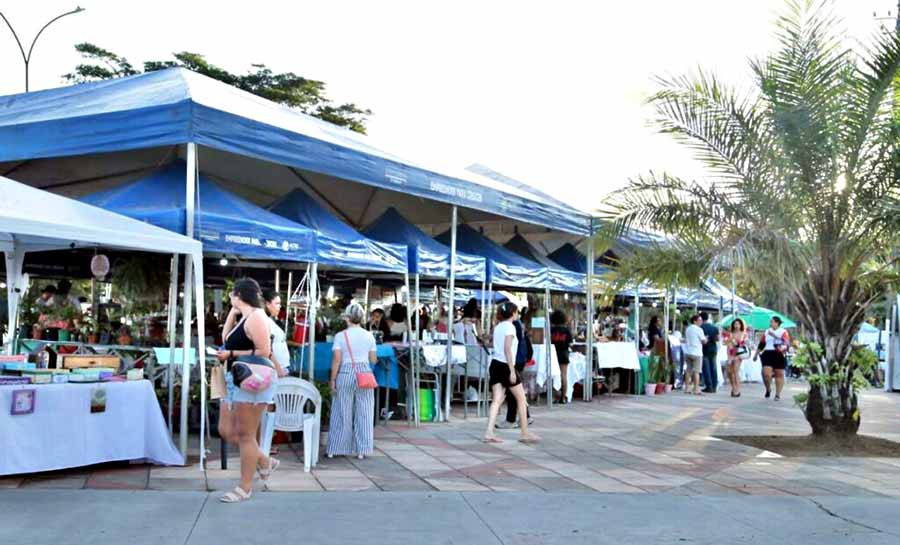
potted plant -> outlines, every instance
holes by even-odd
[[[662,357],[657,357],[656,373],[655,374],[656,388],[655,392],[657,395],[665,393],[668,385],[669,366],[666,358]]]
[[[88,316],[83,319],[82,333],[87,339],[88,344],[97,344],[99,340],[99,321],[92,316]]]
[[[649,359],[647,380],[644,386],[644,391],[645,395],[654,395],[656,390],[657,383],[656,382],[656,371],[658,356],[651,355]]]

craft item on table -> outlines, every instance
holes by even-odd
[[[91,413],[98,413],[105,412],[106,408],[107,394],[105,387],[100,386],[94,388],[91,392]]]
[[[140,380],[144,378],[144,368],[134,368],[128,370],[126,374],[127,380],[131,381]]]
[[[27,375],[31,378],[32,384],[50,384],[52,381],[52,374],[46,373],[38,373],[40,374]]]
[[[62,366],[66,368],[108,368],[114,371],[118,370],[121,360],[118,356],[113,355],[83,354],[74,354],[64,356]]]
[[[27,370],[32,370],[37,368],[37,364],[30,362],[24,362],[19,361],[15,362],[5,362],[1,364],[4,373],[12,373],[19,372]]]
[[[64,384],[69,382],[69,375],[60,373],[61,374],[53,374],[51,380],[52,384]]]
[[[13,385],[26,385],[31,384],[32,377],[8,376],[0,376],[0,386]]]
[[[92,383],[99,382],[100,378],[98,373],[91,374],[71,373],[68,378],[69,383]]]
[[[0,355],[0,368],[3,364],[12,363],[27,363],[27,355]]]
[[[101,376],[101,382],[125,382],[127,381],[126,377],[122,376],[114,375],[111,375],[107,376]]]
[[[36,397],[36,390],[32,389],[20,389],[12,392],[12,400],[10,414],[14,416],[21,415],[30,414],[34,412]]]

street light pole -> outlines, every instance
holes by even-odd
[[[73,10],[62,14],[52,19],[43,26],[36,34],[26,54],[25,50],[17,34],[9,21],[4,14],[0,11],[0,18],[2,18],[12,33],[17,43],[25,66],[25,91],[29,92],[29,65],[35,44],[45,29],[58,20],[66,16],[76,14],[86,10],[79,6]]]

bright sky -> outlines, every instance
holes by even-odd
[[[326,2],[157,0],[149,1],[80,0],[85,12],[62,19],[49,28],[36,46],[31,68],[31,90],[60,86],[61,76],[80,61],[72,46],[86,40],[125,56],[137,67],[144,61],[168,59],[171,52],[186,50],[207,55],[209,61],[237,72],[253,63],[266,63],[276,71],[290,71],[327,82],[329,94],[336,100],[355,102],[374,111],[368,134],[385,149],[420,162],[458,168],[477,162],[538,187],[584,209],[596,208],[605,194],[623,185],[630,176],[653,169],[693,176],[699,172],[684,150],[646,126],[651,112],[641,101],[654,90],[653,75],[681,74],[698,66],[715,70],[731,82],[747,82],[747,60],[772,49],[772,22],[783,5],[783,0],[633,0],[629,2],[458,0],[452,2],[332,0]],[[28,47],[36,31],[49,19],[76,6],[79,0],[5,0],[0,7]],[[864,38],[878,27],[873,15],[897,14],[895,0],[836,0],[836,9],[853,37]],[[0,23],[0,95],[24,91],[21,57],[7,28]]]

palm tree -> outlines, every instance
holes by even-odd
[[[791,0],[777,23],[778,50],[763,59],[749,63],[756,83],[751,92],[740,92],[707,72],[659,80],[660,90],[648,100],[655,110],[654,125],[688,147],[709,172],[709,178],[700,182],[652,172],[630,179],[625,189],[607,198],[601,211],[606,227],[600,238],[608,240],[634,227],[664,233],[673,243],[635,250],[622,259],[620,273],[629,280],[690,281],[737,265],[753,275],[758,285],[781,289],[808,336],[804,362],[811,385],[809,395],[797,398],[814,433],[855,434],[860,424],[857,396],[871,361],[856,354],[851,341],[867,310],[895,282],[893,244],[900,225],[897,202],[900,186],[899,117],[894,105],[898,97],[894,83],[900,68],[900,39],[887,31],[874,35],[870,46],[852,48],[842,44],[839,25],[826,2]]]

